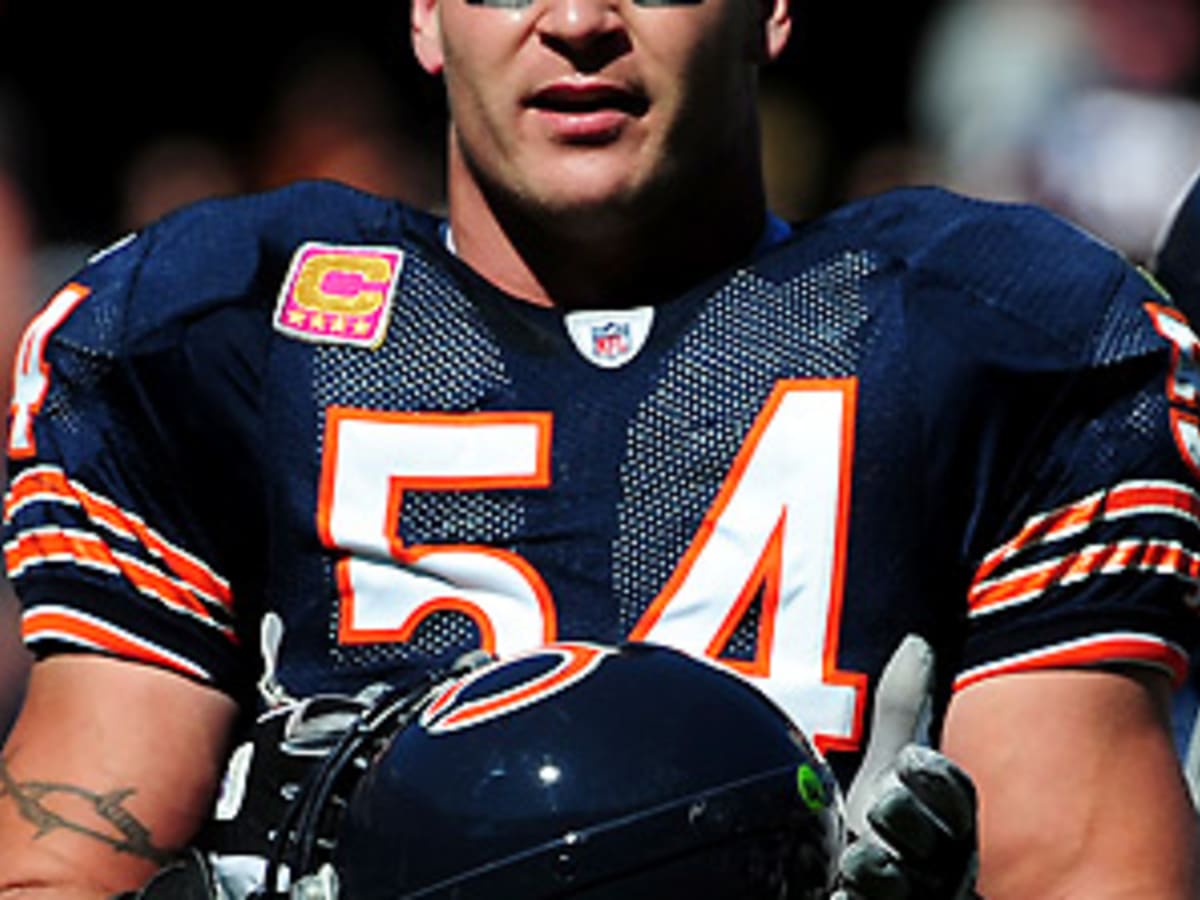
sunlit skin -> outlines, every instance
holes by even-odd
[[[474,5],[479,5],[502,8],[523,8],[531,5],[535,0],[467,0]],[[696,5],[704,0],[633,0],[637,5],[648,6]]]
[[[700,3],[646,4],[628,0],[535,0],[518,7],[485,5],[461,0],[416,0],[413,9],[414,48],[425,69],[444,78],[450,106],[449,213],[458,253],[490,280],[520,297],[546,305],[628,305],[661,299],[743,255],[761,233],[765,214],[756,108],[758,69],[783,51],[790,28],[786,2],[709,0]]]

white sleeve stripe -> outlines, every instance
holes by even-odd
[[[28,530],[4,545],[5,557],[10,579],[17,579],[44,565],[65,563],[101,572],[108,576],[123,579],[142,595],[221,633],[233,640],[233,631],[229,624],[229,611],[218,601],[200,594],[193,586],[120,551],[113,550],[91,533],[58,528],[43,528]]]
[[[1146,572],[1178,578],[1192,585],[1200,584],[1200,555],[1189,550],[1177,541],[1128,540],[1105,545],[1100,544],[1090,545],[1070,554],[1012,571],[1003,576],[974,584],[968,592],[969,615],[973,617],[992,613],[1035,600],[1052,588],[1077,584],[1096,576],[1136,572]],[[1195,605],[1194,595],[1188,598]]]
[[[959,673],[953,686],[956,691],[998,675],[1058,668],[1085,668],[1121,664],[1131,664],[1157,668],[1169,674],[1176,685],[1186,678],[1189,665],[1188,655],[1181,646],[1154,635],[1132,632],[1111,632],[1063,642],[1008,656],[979,665]]]
[[[25,470],[10,484],[5,505],[5,522],[11,522],[16,513],[30,505],[44,503],[80,509],[95,525],[126,540],[138,543],[151,555],[181,577],[186,577],[195,587],[228,604],[232,595],[229,582],[187,550],[172,543],[145,523],[140,516],[122,508],[109,499],[68,478],[61,468],[41,464]]]
[[[26,641],[31,644],[46,640],[62,641],[172,668],[209,682],[213,680],[210,673],[203,666],[168,649],[100,618],[61,605],[39,605],[28,610],[23,617],[23,631]]]
[[[1200,494],[1189,486],[1169,481],[1138,480],[1121,483],[1106,491],[1099,491],[1049,512],[1030,517],[1011,540],[987,554],[978,569],[974,580],[976,584],[986,581],[1000,566],[1016,556],[1033,548],[1074,537],[1100,522],[1111,522],[1135,516],[1165,515],[1186,521],[1200,531]]]

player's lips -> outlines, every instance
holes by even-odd
[[[648,99],[641,92],[619,84],[596,80],[564,80],[550,83],[537,89],[526,98],[524,105],[545,121],[557,136],[567,141],[595,142],[611,138],[631,119],[645,115],[649,106]]]

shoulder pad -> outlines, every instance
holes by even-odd
[[[827,226],[842,234],[845,240],[860,242],[883,257],[881,264],[903,267],[906,296],[943,307],[950,298],[986,308],[993,314],[1035,332],[1070,355],[1091,358],[1108,353],[1118,334],[1124,338],[1121,354],[1142,352],[1157,343],[1144,303],[1163,299],[1151,281],[1113,248],[1058,215],[1034,205],[978,200],[935,188],[910,188],[892,192],[847,206],[831,216]]]
[[[137,341],[220,306],[269,304],[296,247],[307,240],[352,243],[397,243],[422,214],[400,205],[329,182],[303,182],[267,193],[205,201],[186,207],[95,255],[73,281],[90,291],[91,298],[59,333],[63,337],[96,342],[99,330],[111,334],[108,341]]]

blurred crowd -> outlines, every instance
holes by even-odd
[[[1172,204],[1200,164],[1200,2],[1196,0],[945,0],[932,6],[903,74],[905,104],[895,128],[865,146],[844,140],[839,122],[873,114],[870,104],[831,116],[829,83],[813,84],[814,72],[795,61],[768,72],[763,84],[764,150],[771,205],[786,218],[803,221],[845,200],[904,184],[937,183],[975,196],[1041,203],[1076,221],[1140,262],[1147,259]],[[442,206],[442,123],[414,105],[384,66],[336,42],[289,70],[256,122],[252,138],[233,145],[202,130],[173,129],[151,136],[110,173],[116,202],[110,220],[90,233],[48,232],[46,209],[30,176],[30,147],[22,143],[35,113],[0,71],[0,360],[9,360],[25,322],[61,281],[100,246],[196,199],[270,188],[299,178],[328,177],[434,210]],[[17,604],[0,582],[0,736],[19,697],[28,660],[19,642]],[[847,64],[862,67],[857,83],[872,84],[871,58],[857,59],[848,40]],[[845,69],[814,76],[855,81]],[[70,216],[71,210],[54,210],[55,220]],[[8,393],[6,361],[0,391]]]
[[[827,133],[820,116],[805,105],[807,85],[767,81],[767,160],[779,206],[796,218],[819,212],[826,205],[903,184],[934,183],[990,199],[1036,202],[1060,212],[1143,263],[1150,255],[1167,212],[1200,162],[1200,6],[1198,0],[946,0],[934,6],[915,45],[906,85],[907,107],[902,129],[840,160],[837,135]]]

